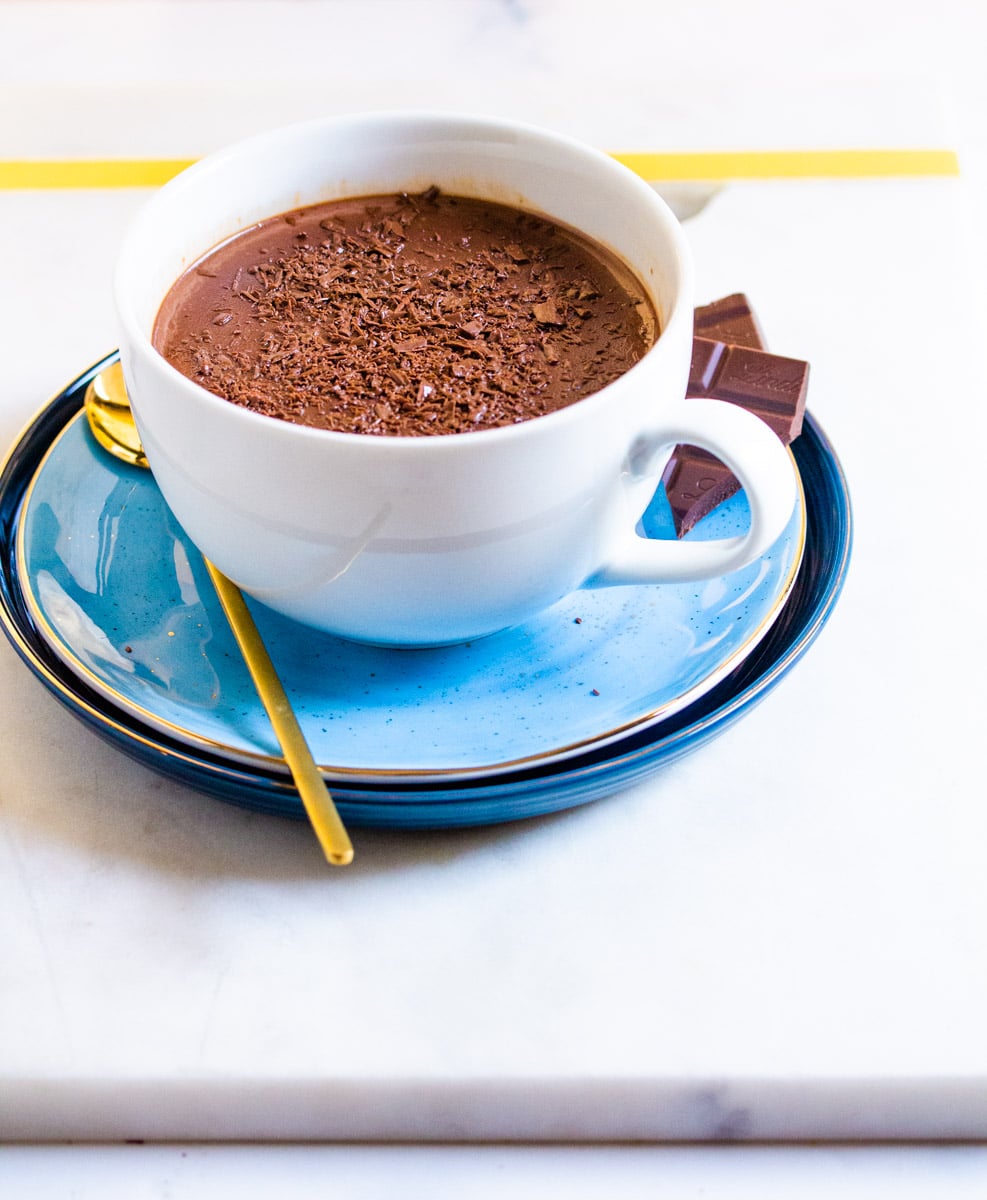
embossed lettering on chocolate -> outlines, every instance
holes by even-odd
[[[515,423],[562,408],[601,389],[636,364],[658,337],[657,315],[631,271],[613,254],[560,223],[504,205],[445,194],[432,187],[422,194],[366,197],[331,202],[281,214],[233,236],[200,259],[173,286],[158,313],[153,344],[178,370],[219,396],[260,413],[311,426],[363,434],[414,435],[461,433]]]

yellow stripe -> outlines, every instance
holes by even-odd
[[[960,167],[955,151],[926,149],[849,149],[839,150],[730,151],[712,152],[630,152],[613,154],[615,158],[646,179],[665,181],[721,181],[733,179],[914,177],[919,176],[958,176]],[[147,188],[160,186],[194,161],[171,159],[106,159],[102,160],[0,160],[0,189]]]
[[[857,178],[919,176],[955,176],[959,174],[959,162],[955,152],[948,150],[920,149],[847,149],[843,150],[812,150],[655,153],[620,153],[613,156],[644,178],[651,180],[719,181],[733,179],[811,178]]]
[[[151,188],[160,186],[191,164],[193,160],[141,159],[108,159],[104,160],[0,160],[0,189],[137,188]]]

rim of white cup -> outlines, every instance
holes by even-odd
[[[514,437],[527,426],[549,422],[558,425],[576,419],[575,410],[601,405],[656,353],[661,353],[662,338],[688,321],[690,337],[692,326],[693,263],[689,247],[679,222],[661,196],[639,176],[610,155],[571,136],[533,124],[488,116],[445,112],[437,109],[358,112],[304,120],[239,139],[205,156],[166,182],[145,204],[126,230],[116,261],[112,286],[118,319],[130,343],[152,359],[173,383],[196,396],[198,402],[210,406],[221,405],[233,421],[262,422],[267,429],[272,421],[290,438],[361,439],[372,436],[375,444],[405,447],[411,442],[436,447],[458,445],[463,438],[488,440]],[[132,290],[139,286],[139,271],[132,258],[143,240],[153,235],[156,219],[175,195],[224,168],[229,161],[247,154],[263,154],[265,147],[309,130],[377,125],[421,125],[429,122],[478,129],[510,131],[531,140],[539,140],[591,160],[598,171],[636,194],[650,208],[674,252],[679,279],[677,294],[668,314],[663,314],[658,338],[641,359],[610,384],[568,405],[511,425],[452,433],[418,434],[365,434],[308,426],[253,411],[222,398],[184,375],[160,354],[134,312],[130,298]],[[644,287],[640,273],[608,245]],[[565,224],[561,218],[532,209],[524,209]],[[203,246],[197,257],[205,256],[213,246]]]

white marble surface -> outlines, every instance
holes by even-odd
[[[558,124],[611,149],[650,137],[656,148],[850,144],[959,145],[968,171],[963,180],[731,184],[688,224],[703,299],[741,288],[752,296],[774,348],[813,361],[810,406],[838,447],[851,483],[858,526],[854,564],[841,605],[816,647],[774,694],[724,737],[645,783],[580,811],[487,831],[415,835],[357,832],[358,862],[346,872],[327,873],[305,827],[238,811],[161,780],[97,741],[44,693],[6,644],[0,646],[0,1135],[8,1139],[656,1139],[983,1138],[987,1131],[985,811],[981,783],[984,556],[978,509],[986,407],[978,350],[984,185],[983,88],[975,58],[978,6],[829,5],[797,28],[789,6],[534,3],[0,3],[0,156],[193,155],[274,115],[407,98],[453,104],[468,77],[477,106]],[[0,193],[0,322],[7,374],[0,400],[0,441],[8,445],[46,397],[115,344],[107,268],[140,192]],[[932,486],[944,428],[954,435],[948,485]],[[697,60],[727,71],[731,86],[694,74]],[[703,1194],[701,1172],[669,1194]],[[720,1190],[744,1196],[743,1170]],[[192,22],[206,54],[187,53]],[[784,103],[769,74],[785,66]]]

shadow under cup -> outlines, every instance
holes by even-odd
[[[691,352],[693,291],[690,256],[679,224],[652,189],[607,156],[564,138],[520,125],[437,114],[375,114],[311,122],[254,138],[203,160],[160,190],[140,214],[124,240],[115,285],[125,377],[145,450],[162,493],[192,542],[244,591],[291,618],[347,637],[387,645],[423,646],[465,641],[521,622],[587,582],[630,582],[635,569],[620,567],[638,519],[651,498],[671,447],[687,431],[683,417],[715,402],[683,402]],[[571,226],[621,259],[639,280],[659,318],[661,335],[640,362],[599,392],[560,410],[508,427],[458,434],[412,437],[369,436],[315,429],[256,414],[211,394],[175,370],[153,348],[150,335],[162,300],[176,279],[210,248],[260,221],[296,208],[344,197],[423,191],[434,185],[447,194],[476,197],[527,210]],[[687,545],[673,545],[679,577],[689,574]]]

